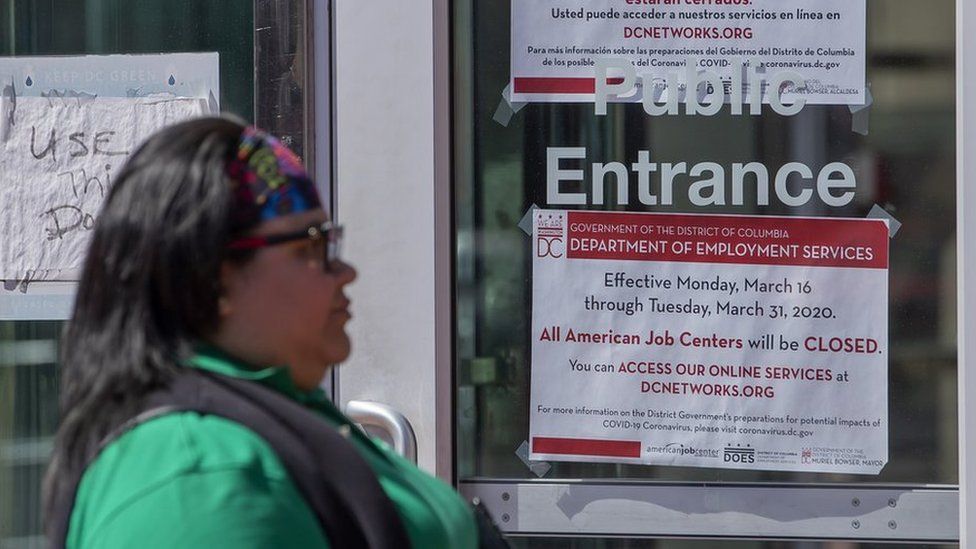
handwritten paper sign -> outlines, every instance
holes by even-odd
[[[206,99],[164,97],[98,97],[85,93],[67,92],[46,97],[4,97],[2,132],[0,136],[0,201],[3,211],[0,221],[0,280],[71,280],[82,266],[89,237],[102,203],[123,164],[140,143],[160,128],[210,111]]]

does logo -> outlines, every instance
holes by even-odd
[[[750,464],[755,463],[755,459],[756,449],[749,447],[726,447],[724,450],[724,462],[729,463]]]

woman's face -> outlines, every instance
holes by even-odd
[[[344,293],[344,287],[355,279],[356,273],[352,267],[342,262],[328,270],[324,269],[324,240],[302,239],[256,249],[252,259],[241,265],[225,263],[222,270],[223,293],[220,302],[220,322],[215,343],[241,358],[260,365],[288,365],[293,379],[300,388],[310,389],[319,384],[329,367],[346,359],[350,352],[350,342],[344,328],[350,317],[349,300]],[[297,232],[321,224],[328,219],[323,209],[315,210],[275,218],[261,224],[252,234],[263,236]]]

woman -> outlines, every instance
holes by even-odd
[[[450,488],[367,438],[325,398],[318,386],[330,366],[345,360],[351,349],[345,326],[351,315],[344,290],[357,273],[337,256],[341,229],[330,224],[313,185],[296,158],[273,138],[227,119],[208,118],[177,124],[152,137],[133,155],[111,189],[94,230],[71,321],[62,344],[62,418],[45,487],[51,544],[72,548],[159,547],[323,547],[347,545],[388,546],[406,538],[413,547],[476,547],[478,535],[473,512]],[[348,499],[350,485],[360,491]]]

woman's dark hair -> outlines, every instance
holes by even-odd
[[[71,319],[62,340],[60,409],[62,416],[44,486],[45,507],[49,514],[57,498],[65,496],[66,483],[81,476],[86,460],[109,433],[129,418],[148,392],[167,383],[192,351],[193,344],[217,328],[220,268],[229,239],[248,227],[231,227],[232,188],[226,170],[228,159],[235,154],[244,126],[226,118],[201,118],[171,126],[150,137],[127,161],[108,194],[93,231]]]

